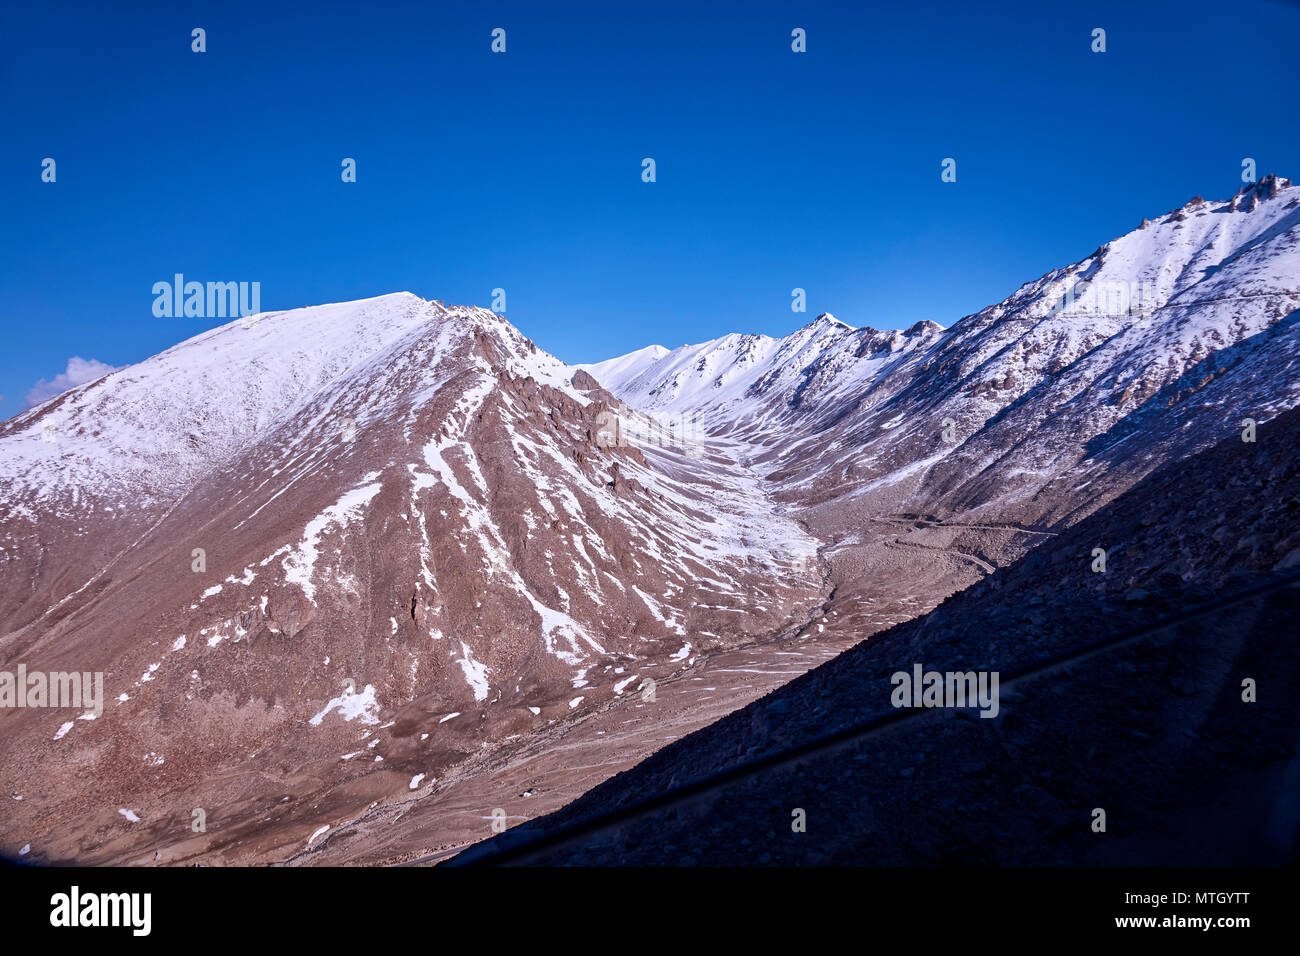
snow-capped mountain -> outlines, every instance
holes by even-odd
[[[610,388],[621,387],[628,379],[641,373],[645,367],[668,354],[669,350],[659,345],[650,345],[619,357],[602,362],[581,364],[576,367],[586,370]]]
[[[0,708],[0,768],[16,796],[0,823],[0,849],[32,842],[43,861],[147,861],[155,850],[175,859],[286,860],[334,824],[473,782],[460,842],[478,839],[505,757],[552,727],[602,726],[572,752],[572,766],[618,768],[595,752],[609,729],[642,720],[638,690],[656,680],[703,681],[691,671],[739,647],[799,659],[787,641],[854,643],[917,616],[1107,504],[1158,466],[1176,462],[1300,404],[1300,189],[1270,176],[1223,202],[1192,201],[947,327],[924,321],[904,330],[857,329],[825,314],[783,338],[736,334],[670,351],[654,345],[606,362],[571,367],[542,351],[500,316],[402,294],[241,318],[69,392],[0,425],[0,670],[104,672],[103,715],[45,708]],[[637,760],[670,740],[650,722],[628,751]],[[702,687],[733,709],[756,684]],[[186,831],[195,806],[223,824],[205,835]],[[742,660],[720,674],[795,676]]]
[[[907,330],[879,332],[870,328],[854,329],[829,314],[824,314],[785,338],[732,334],[700,344],[683,346],[670,352],[659,347],[638,350],[625,356],[584,366],[596,379],[633,406],[654,415],[697,415],[710,426],[750,435],[758,421],[773,424],[801,410],[826,407],[876,375],[899,355],[930,343],[943,329],[934,323],[920,323]]]
[[[643,352],[590,367],[597,380],[605,367],[615,372],[606,386],[630,404],[646,410],[700,415],[710,428],[767,450],[752,461],[795,504],[870,498],[876,511],[903,511],[946,517],[960,513],[994,515],[1028,524],[1051,522],[1094,508],[1170,456],[1184,456],[1244,427],[1243,419],[1263,421],[1300,401],[1300,336],[1295,317],[1300,301],[1300,188],[1270,175],[1223,202],[1198,198],[1097,249],[1091,256],[1027,283],[1006,300],[944,328],[927,322],[896,333],[852,328],[826,315],[782,339],[735,334],[659,356]]]
[[[1291,759],[1298,663],[1286,626],[1297,610],[1293,577],[1300,566],[1300,480],[1294,448],[1300,420],[1300,189],[1268,176],[1225,202],[1196,199],[943,330],[920,328],[893,350],[862,349],[856,332],[825,317],[783,339],[732,336],[619,366],[610,390],[645,409],[704,415],[714,433],[749,449],[741,457],[826,544],[830,612],[863,634],[880,630],[869,612],[909,579],[929,604],[959,588],[954,556],[993,574],[926,615],[915,614],[756,702],[671,745],[557,812],[466,852],[463,860],[550,865],[676,865],[685,845],[704,864],[1015,863],[1206,864],[1293,859],[1298,837],[1278,771]],[[899,720],[895,675],[921,668],[1003,676],[1004,720]],[[1278,696],[1265,715],[1242,696],[1243,674],[1263,672]],[[1103,840],[1085,823],[1093,807],[1124,807],[1118,838]],[[797,750],[874,718],[883,724],[812,750]],[[1203,824],[1230,803],[1242,805],[1223,834]],[[795,803],[814,827],[790,840],[788,814]],[[691,799],[650,805],[683,785]],[[1110,555],[1106,573],[1095,573],[1099,545]]]
[[[315,788],[365,777],[364,793],[403,792],[417,774],[430,779],[495,740],[582,713],[714,650],[759,639],[806,621],[822,590],[817,564],[791,558],[815,553],[817,542],[791,519],[773,514],[762,490],[722,447],[626,446],[606,440],[618,404],[586,376],[536,348],[502,318],[480,309],[450,308],[404,293],[351,303],[266,314],[228,324],[35,408],[0,428],[0,659],[46,670],[102,671],[108,700],[100,720],[53,709],[4,710],[0,764],[17,791],[30,793],[0,825],[40,835],[49,858],[59,858],[59,841],[41,832],[39,820],[94,788],[107,802],[92,829],[135,801],[142,820],[191,806],[232,808],[246,792],[230,780],[309,772]],[[143,832],[121,835],[112,850],[86,829],[72,828],[61,845],[68,858],[124,853],[146,840]],[[42,780],[60,782],[44,801],[30,798]]]

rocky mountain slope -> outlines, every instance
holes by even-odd
[[[941,517],[994,515],[1028,525],[1079,519],[1171,456],[1190,454],[1237,430],[1245,417],[1262,421],[1300,401],[1296,312],[1300,305],[1300,188],[1270,175],[1223,202],[1198,198],[1102,246],[1086,258],[1027,283],[1005,300],[944,328],[926,321],[901,332],[854,329],[826,314],[783,339],[734,334],[665,354],[643,351],[587,367],[611,391],[647,412],[699,414],[710,428],[743,439],[758,449],[752,461],[794,503],[834,502],[813,519],[832,527],[834,517],[867,496],[874,506]]]
[[[788,554],[816,546],[794,522],[772,517],[759,489],[718,450],[619,446],[601,438],[615,400],[484,310],[452,309],[401,293],[362,302],[264,315],[228,324],[37,408],[3,425],[1,657],[33,670],[103,671],[108,702],[101,718],[51,708],[4,710],[0,763],[16,797],[0,819],[0,840],[39,847],[40,859],[118,860],[187,841],[194,852],[210,842],[185,834],[192,807],[223,821],[223,839],[272,804],[324,798],[361,805],[443,771],[486,746],[580,712],[709,652],[762,637],[807,617],[822,588],[816,566],[792,567]],[[269,843],[306,839],[288,820]],[[142,821],[125,828],[121,808]]]
[[[1087,864],[1242,865],[1294,861],[1299,852],[1300,655],[1291,624],[1300,604],[1300,410],[1290,410],[1261,428],[1254,444],[1232,437],[1186,461],[1166,465],[1081,523],[919,619],[899,625],[617,776],[568,807],[465,852],[456,861],[562,865]],[[987,719],[975,708],[896,708],[896,674],[926,671],[1000,673],[997,712]],[[1097,570],[1094,547],[1108,549],[1105,570]]]
[[[773,497],[822,541],[833,610],[865,636],[923,612],[1113,500],[1162,463],[1184,458],[1300,403],[1300,188],[1269,175],[1225,201],[1194,200],[1102,246],[1086,258],[1027,283],[1005,300],[943,328],[927,321],[900,332],[854,329],[826,315],[782,339],[734,335],[667,353],[588,366],[616,394],[649,413],[700,418],[702,431],[737,443],[741,462],[765,480]]]
[[[429,859],[489,835],[483,821],[500,807],[513,822],[553,807],[857,642],[898,628],[993,574],[1079,545],[1072,536],[1162,474],[1246,433],[1268,434],[1300,400],[1300,188],[1268,176],[1222,203],[1195,199],[946,328],[928,321],[897,332],[854,328],[826,315],[783,338],[739,334],[671,351],[655,346],[580,369],[545,354],[500,316],[402,294],[239,319],[65,394],[0,425],[0,670],[104,672],[104,714],[46,708],[0,709],[0,765],[10,789],[0,823],[0,851],[46,862],[234,862]],[[1258,536],[1251,558],[1270,559],[1289,531],[1246,526],[1260,515],[1293,519],[1250,498],[1230,501],[1206,479],[1204,494],[1226,538]],[[1026,621],[999,618],[1002,638],[1016,653],[1041,641],[1056,578],[1014,579],[1031,601]],[[386,831],[402,822],[402,845],[371,853]],[[1156,568],[1201,583],[1208,571]],[[211,822],[205,831],[190,827],[196,808]],[[708,746],[700,767],[726,762]]]

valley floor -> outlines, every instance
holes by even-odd
[[[855,643],[850,635],[814,636],[815,632],[709,656],[657,683],[653,703],[630,691],[572,722],[559,722],[527,740],[507,742],[491,754],[459,765],[448,779],[406,801],[378,805],[355,820],[332,829],[308,849],[287,861],[291,865],[377,865],[434,863],[492,834],[493,809],[504,810],[509,828],[560,808],[600,783],[629,768],[672,741],[712,723],[835,656]]]

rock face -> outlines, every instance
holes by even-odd
[[[573,376],[571,382],[574,388],[585,391],[601,388],[600,385],[594,377],[584,369],[579,369]]]
[[[292,859],[317,831],[472,778],[489,780],[510,748],[588,721],[630,722],[618,708],[654,679],[688,680],[707,658],[755,646],[798,660],[783,640],[840,648],[917,617],[1105,509],[1152,474],[1257,429],[1261,435],[1300,400],[1300,189],[1270,176],[1227,202],[1193,201],[946,328],[924,321],[902,331],[855,329],[826,314],[782,339],[739,334],[671,351],[655,346],[581,369],[560,363],[492,313],[402,294],[239,319],[60,396],[0,425],[0,670],[103,672],[103,715],[49,708],[0,708],[0,770],[17,798],[0,817],[0,853],[31,843],[32,860],[106,862]],[[1186,553],[1287,564],[1300,544],[1262,526],[1246,529],[1229,511],[1261,505],[1207,490],[1215,522]],[[1142,609],[1190,571],[1167,556],[1127,581],[1118,604]],[[1046,626],[1050,593],[1000,628],[1014,645]],[[741,706],[750,683],[719,688],[716,714]],[[572,756],[573,766],[598,765],[599,730]],[[624,743],[639,759],[664,746],[665,734]],[[476,818],[442,847],[482,837]],[[190,830],[194,807],[221,826]],[[1148,567],[1145,553],[1128,551],[1125,567]]]

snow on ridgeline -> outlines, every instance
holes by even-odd
[[[669,354],[669,350],[661,345],[651,345],[618,357],[595,363],[581,363],[574,367],[588,371],[606,390],[615,391],[622,388],[627,382],[641,374],[649,367]]]
[[[441,355],[478,328],[492,331],[505,346],[509,371],[558,387],[583,404],[588,400],[569,385],[572,369],[529,342],[504,319],[480,308],[444,306],[404,291],[360,300],[263,313],[207,330],[156,355],[68,391],[0,425],[0,500],[21,513],[78,512],[92,507],[92,497],[129,499],[134,507],[161,508],[175,501],[210,471],[225,465],[271,430],[291,422],[293,435],[305,435],[336,409],[310,410],[324,388],[364,369],[373,379],[390,361],[383,356],[436,329],[440,334],[424,389],[401,390],[417,402],[435,392],[441,375],[435,367]]]
[[[782,339],[756,334],[730,334],[698,344],[682,346],[674,350],[644,349],[603,362],[583,366],[603,385],[635,409],[653,415],[700,415],[708,429],[754,422],[787,414],[810,383],[817,383],[816,396],[821,401],[846,394],[897,362],[901,357],[931,344],[944,329],[934,323],[920,323],[905,331],[880,332],[869,328],[856,329],[825,313]]]
[[[325,384],[348,371],[363,356],[374,354],[435,316],[432,305],[407,292],[363,300],[267,313],[205,331],[159,354],[70,391],[0,426],[0,498],[40,498],[77,488],[124,494],[143,492],[145,499],[166,502],[181,494],[206,471],[230,459],[251,439],[291,412]]]
[[[1115,446],[1139,427],[1181,453],[1224,432],[1249,409],[1261,420],[1300,401],[1293,357],[1300,349],[1300,323],[1285,321],[1300,305],[1300,190],[1281,177],[1265,177],[1225,201],[1192,200],[1103,245],[1086,258],[1025,283],[1006,299],[943,327],[925,321],[900,332],[853,329],[824,316],[782,339],[731,335],[661,355],[636,353],[598,365],[617,371],[607,387],[637,410],[700,416],[709,432],[750,445],[754,457],[795,496],[827,489],[922,497],[908,508],[927,508],[924,486],[947,483],[959,505],[963,478],[1005,468],[999,500],[1030,496],[1054,475],[1079,465],[1077,449],[1092,453]],[[934,436],[945,417],[953,421],[956,440],[935,447]],[[1187,373],[1196,373],[1181,393],[1151,401]],[[1227,364],[1197,369],[1216,353]]]

